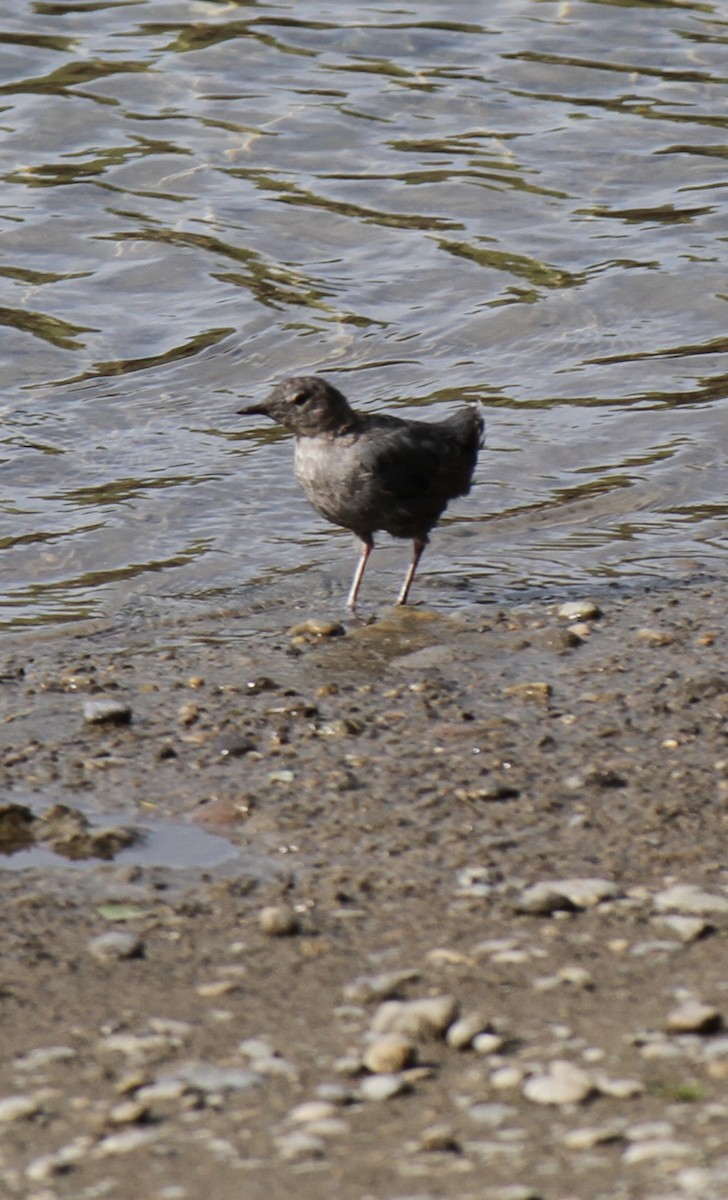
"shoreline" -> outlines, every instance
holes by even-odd
[[[5,1049],[0,1101],[5,1137],[0,1173],[9,1194],[79,1199],[101,1185],[116,1200],[141,1195],[195,1198],[204,1185],[221,1200],[280,1196],[508,1198],[688,1195],[700,1174],[702,1198],[724,1195],[728,1137],[718,1116],[728,1070],[728,979],[720,949],[728,928],[727,810],[728,792],[728,583],[702,580],[646,590],[600,589],[597,615],[565,620],[547,603],[491,604],[438,614],[418,605],[344,631],[327,615],[307,619],[282,601],[276,613],[204,615],[194,639],[161,631],[157,648],[116,619],[92,632],[4,642],[0,763],[5,796],[40,809],[59,799],[126,824],[183,821],[241,846],[241,859],[199,868],[101,863],[2,874]],[[130,724],[84,720],[84,704],[96,697],[130,706]],[[405,1002],[439,999],[439,1017],[418,1017]],[[17,1100],[3,1118],[2,1096]]]

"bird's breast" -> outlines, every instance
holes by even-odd
[[[355,530],[359,528],[357,499],[364,477],[364,472],[357,452],[355,439],[344,436],[319,435],[314,437],[299,436],[296,441],[294,465],[295,475],[309,501],[325,518],[333,523]]]

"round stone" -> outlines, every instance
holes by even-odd
[[[413,1063],[416,1056],[415,1046],[410,1040],[398,1034],[390,1034],[378,1038],[369,1045],[363,1056],[363,1064],[365,1068],[374,1074],[389,1074],[399,1072]]]
[[[279,937],[291,936],[297,933],[300,927],[298,918],[295,912],[284,904],[264,907],[260,912],[258,918],[261,931],[268,936]]]

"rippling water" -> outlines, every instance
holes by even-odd
[[[326,372],[360,407],[439,417],[460,397],[481,397],[490,408],[489,443],[473,494],[453,507],[427,555],[417,593],[437,605],[469,600],[543,586],[583,587],[596,578],[669,577],[685,569],[724,574],[728,547],[727,452],[728,7],[687,0],[509,0],[355,4],[329,1],[6,0],[0,20],[0,120],[3,140],[0,206],[1,562],[5,627],[99,616],[145,599],[181,615],[296,575],[306,597],[327,585],[344,593],[355,555],[349,534],[334,531],[309,510],[291,477],[289,439],[234,416],[235,409],[286,373]],[[374,558],[365,586],[371,601],[393,595],[410,551],[401,543]]]

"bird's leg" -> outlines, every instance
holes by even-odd
[[[347,607],[351,612],[355,611],[358,594],[364,573],[368,560],[374,546],[373,538],[369,535],[361,538],[362,544],[361,556],[357,565],[353,579],[347,602]]]
[[[427,543],[427,539],[414,539],[413,546],[413,557],[411,562],[403,585],[396,603],[398,605],[406,605],[410,589],[421,557]]]

